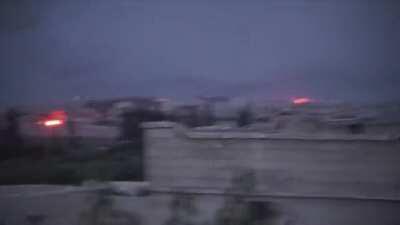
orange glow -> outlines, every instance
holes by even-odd
[[[43,125],[43,126],[51,128],[52,127],[58,127],[63,125],[67,119],[67,115],[65,111],[61,110],[55,110],[57,111],[53,111],[47,115],[38,122],[39,125]]]
[[[57,111],[52,111],[48,116],[49,119],[54,120],[58,120],[65,121],[67,119],[67,115],[65,111],[61,110],[55,110]]]
[[[49,127],[54,127],[62,125],[64,122],[62,120],[58,120],[57,119],[53,120],[47,120],[43,122],[44,126]]]
[[[313,101],[309,98],[304,97],[300,98],[297,98],[293,100],[293,104],[298,105],[302,105],[307,104],[312,102]]]

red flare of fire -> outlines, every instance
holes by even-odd
[[[64,122],[61,120],[47,120],[43,122],[44,126],[49,127],[54,127],[62,125]]]
[[[292,102],[293,104],[298,105],[302,105],[307,104],[312,102],[313,101],[309,98],[304,97],[300,98],[295,98]]]
[[[67,119],[67,115],[65,111],[61,110],[57,110],[52,112],[47,116],[40,121],[39,120],[39,124],[41,124],[45,126],[46,127],[58,127],[63,125]]]

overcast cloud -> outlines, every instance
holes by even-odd
[[[201,95],[255,96],[267,99],[282,99],[294,96],[308,95],[318,99],[384,101],[399,99],[400,75],[400,4],[395,1],[332,1],[328,0],[278,1],[234,1],[218,0],[210,1],[100,0],[95,1],[83,0],[70,1],[42,0],[2,0],[0,5],[0,105],[51,103],[71,100],[75,96],[90,98],[103,98],[121,96],[166,96],[180,98]]]

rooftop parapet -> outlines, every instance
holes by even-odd
[[[171,129],[173,133],[181,134],[179,136],[192,139],[262,139],[295,140],[336,141],[395,141],[399,140],[399,136],[385,134],[379,135],[357,134],[358,135],[348,134],[320,133],[313,133],[311,134],[299,132],[281,132],[271,133],[258,131],[242,128],[236,128],[221,130],[210,130],[192,129],[184,127],[181,125],[173,122],[165,121],[158,122],[146,122],[141,125],[145,129]]]

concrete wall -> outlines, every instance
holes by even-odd
[[[172,123],[145,123],[146,132],[145,139],[146,176],[150,183],[152,190],[162,192],[175,191],[210,195],[215,194],[223,194],[225,189],[230,186],[231,177],[246,169],[252,169],[255,173],[257,181],[256,190],[252,198],[271,198],[280,200],[285,208],[293,208],[299,218],[305,221],[294,224],[336,224],[332,221],[348,221],[341,224],[382,224],[373,222],[365,223],[373,220],[362,214],[372,211],[377,213],[377,219],[381,216],[399,222],[400,215],[396,215],[393,211],[400,209],[400,142],[396,140],[363,136],[346,136],[342,137],[328,136],[289,136],[282,134],[269,135],[260,133],[238,132],[204,132],[183,129]],[[323,221],[322,215],[329,217],[331,222]],[[324,214],[318,216],[314,213],[319,211]],[[291,200],[297,204],[290,204]],[[378,206],[385,205],[384,209]]]
[[[269,195],[364,198],[400,200],[400,141],[385,139],[374,139],[369,137],[343,138],[292,137],[276,136],[268,138],[254,134],[224,132],[224,136],[215,133],[178,131],[171,123],[170,126],[148,128],[146,134],[146,174],[155,189],[206,189],[210,191],[221,191],[230,186],[231,176],[243,169],[254,169],[258,184],[256,189],[258,194]]]

